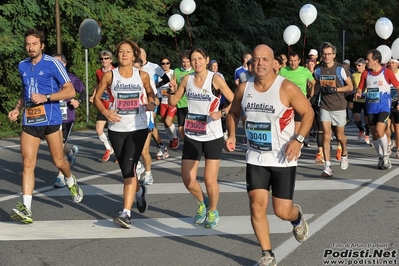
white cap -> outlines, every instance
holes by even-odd
[[[316,49],[312,49],[310,50],[308,55],[318,55],[318,53]]]
[[[347,59],[346,58],[343,62],[343,64],[347,64],[350,65],[350,61]]]
[[[390,59],[390,62],[393,62],[399,64],[399,61],[396,59]]]

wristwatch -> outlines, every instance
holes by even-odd
[[[227,115],[226,111],[224,110],[226,109],[222,109],[221,112],[222,117],[225,118]]]
[[[46,94],[47,102],[49,102],[51,97],[51,95],[50,94]]]
[[[304,142],[305,138],[305,137],[299,134],[298,134],[295,139],[299,142],[302,143]]]

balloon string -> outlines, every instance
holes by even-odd
[[[178,43],[176,32],[174,30],[175,43],[177,54],[179,54]]]
[[[288,46],[288,54],[287,54],[289,58],[290,53],[291,55],[292,50],[291,46]]]
[[[389,39],[386,39],[385,42],[386,46],[388,44],[390,44],[390,43]]]
[[[187,20],[187,24],[189,36],[191,48],[193,47],[192,41],[192,37],[190,24],[188,15],[186,15]]]
[[[306,40],[307,30],[308,28],[305,24],[305,31],[303,45],[303,52],[302,59],[303,57],[302,62],[303,67],[305,64],[305,54]]]

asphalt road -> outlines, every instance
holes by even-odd
[[[24,225],[10,220],[9,212],[21,198],[21,159],[18,138],[0,140],[0,265],[226,265],[255,265],[260,258],[261,252],[250,223],[248,199],[245,188],[245,147],[241,144],[234,153],[224,153],[219,175],[219,181],[221,190],[218,208],[221,218],[220,225],[214,229],[206,229],[192,223],[197,206],[195,199],[188,193],[181,182],[180,171],[181,145],[176,151],[171,151],[168,160],[153,161],[154,184],[148,188],[149,209],[141,215],[134,206],[132,228],[128,230],[115,226],[111,221],[122,208],[122,180],[118,166],[112,160],[102,164],[103,146],[93,130],[72,133],[70,143],[79,146],[78,158],[72,169],[85,193],[84,200],[79,204],[73,203],[67,189],[52,189],[57,173],[44,142],[41,146],[35,173],[36,185],[32,207],[34,224]],[[399,242],[399,176],[398,160],[392,157],[393,167],[389,170],[376,170],[377,160],[374,148],[357,141],[356,129],[352,123],[345,129],[349,139],[348,145],[350,166],[346,171],[340,170],[338,162],[333,159],[334,178],[323,178],[319,175],[324,167],[314,164],[316,149],[313,141],[311,148],[303,148],[299,164],[294,202],[301,205],[310,228],[309,239],[300,245],[293,237],[291,224],[275,217],[271,205],[268,211],[273,249],[279,266],[358,265],[398,265],[397,253]],[[203,163],[197,180],[203,181]],[[154,159],[156,150],[153,144],[151,151]]]

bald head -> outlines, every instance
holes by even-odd
[[[271,73],[274,73],[273,69],[274,61],[274,53],[272,49],[268,46],[264,44],[260,44],[254,48],[252,55],[252,57],[254,69],[256,76],[261,77],[267,76]]]
[[[274,52],[269,46],[264,44],[259,44],[261,45],[256,46],[253,51],[253,54],[257,54],[255,53],[262,54],[267,54],[267,55],[272,57],[273,59],[274,57]]]

